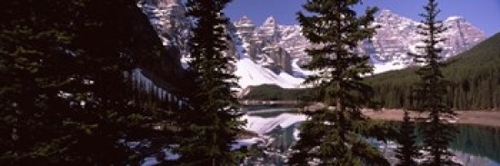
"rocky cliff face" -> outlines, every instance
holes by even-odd
[[[422,23],[398,15],[388,10],[383,10],[376,18],[374,24],[380,26],[376,34],[371,40],[360,43],[358,49],[362,52],[369,53],[372,57],[372,63],[377,64],[391,65],[408,66],[413,64],[411,57],[407,56],[408,52],[417,52],[416,46],[420,44],[421,36],[417,34],[418,26]],[[261,27],[255,27],[254,34],[262,43],[273,44],[286,50],[292,59],[296,58],[303,63],[308,60],[304,50],[311,45],[305,37],[301,34],[299,25],[278,25],[273,17],[269,17]],[[463,17],[453,16],[443,20],[444,26],[450,28],[442,36],[448,39],[442,44],[443,50],[442,57],[447,58],[456,55],[461,52],[470,48],[486,38],[485,34],[479,29],[468,22]]]
[[[290,74],[292,74],[291,58],[289,52],[279,45],[279,43],[281,40],[281,32],[273,17],[268,18],[263,25],[257,28],[252,22],[251,20],[246,17],[244,17],[234,23],[237,31],[236,33],[242,40],[246,47],[247,54],[256,62],[260,62],[264,66],[278,73],[280,69],[281,69]]]
[[[372,59],[374,63],[388,63],[397,65],[402,64],[406,66],[413,64],[411,57],[407,56],[407,52],[418,52],[417,45],[420,45],[422,37],[417,33],[418,27],[421,23],[398,15],[388,10],[383,10],[375,20],[375,25],[379,25],[381,27],[377,30],[377,34],[373,37],[371,42],[366,42],[361,45],[361,49],[372,55]],[[451,57],[475,45],[486,38],[483,32],[465,20],[464,18],[453,16],[443,21],[444,26],[450,28],[441,36],[448,39],[440,45],[443,49],[442,56],[445,58]]]
[[[163,89],[181,96],[185,95],[186,89],[190,89],[193,85],[191,80],[187,80],[186,73],[181,63],[181,58],[186,49],[185,45],[187,39],[187,35],[190,23],[184,15],[185,11],[179,0],[141,0],[136,4],[140,9],[137,14],[145,18],[146,24],[149,23],[148,29],[147,33],[142,31],[137,32],[146,40],[158,42],[158,43],[137,42],[139,43],[156,47],[156,49],[145,49],[147,53],[158,55],[161,56],[151,60],[143,60],[141,68],[138,71],[150,81]],[[151,35],[158,36],[159,38],[152,38]]]
[[[226,27],[233,40],[228,41],[229,47],[226,55],[235,56],[238,60],[235,65],[235,71],[239,68],[244,68],[250,66],[261,68],[270,76],[266,76],[267,82],[271,82],[279,77],[283,77],[287,80],[296,79],[285,75],[279,75],[284,73],[298,77],[305,77],[304,73],[311,73],[303,70],[299,66],[307,63],[309,59],[304,50],[312,46],[309,42],[301,33],[301,27],[297,25],[279,25],[273,16],[266,19],[262,25],[257,26],[246,16]],[[367,40],[359,44],[358,50],[363,53],[369,54],[376,73],[414,65],[408,52],[418,52],[417,45],[421,44],[421,38],[417,33],[418,27],[421,23],[398,15],[388,10],[382,10],[373,23],[380,26],[376,34],[371,40]],[[179,53],[174,56],[182,62],[185,68],[189,59],[187,43],[189,36],[189,30],[192,24],[185,16],[186,10],[181,0],[140,0],[138,4],[149,19],[167,49],[177,49]],[[443,20],[444,25],[450,29],[442,36],[448,39],[441,45],[444,50],[442,56],[448,58],[472,47],[486,38],[485,34],[462,17],[454,16]],[[245,61],[246,66],[238,66],[239,62],[244,59],[243,56],[251,61]],[[267,73],[268,70],[275,73]]]
[[[185,54],[188,36],[189,36],[189,30],[191,26],[191,22],[185,17],[186,10],[183,5],[181,0],[141,0],[137,3],[142,10],[148,17],[151,23],[157,32],[159,37],[162,41],[164,46],[169,47],[173,46],[179,48],[181,54]]]
[[[292,73],[290,55],[283,48],[279,48],[276,43],[282,38],[274,35],[279,35],[277,25],[273,19],[268,19],[258,30],[248,18],[242,18],[241,20],[233,25],[228,25],[228,30],[233,37],[233,41],[229,41],[229,46],[228,55],[237,55],[237,45],[245,44],[249,45],[245,51],[250,55],[253,61],[263,63],[265,67],[272,69],[282,69],[288,73]],[[143,11],[150,19],[151,24],[153,25],[166,47],[171,47],[173,46],[179,48],[182,56],[187,58],[188,54],[186,45],[189,34],[189,29],[192,25],[185,16],[186,9],[183,5],[181,0],[141,0],[138,5],[143,9]],[[256,33],[257,31],[262,33]]]

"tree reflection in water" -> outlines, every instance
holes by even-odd
[[[464,163],[464,165],[487,166],[500,166],[500,128],[489,127],[473,125],[456,125],[459,132],[451,146],[455,153],[456,157]],[[269,137],[266,146],[260,145],[260,148],[254,147],[253,157],[248,161],[247,165],[261,164],[268,165],[285,165],[288,151],[296,140],[296,136],[297,129],[300,125],[300,122],[287,128],[277,127],[265,135]],[[386,155],[391,155],[392,150],[395,146],[393,143],[386,146],[386,145],[379,143],[374,143],[374,146],[380,147],[380,150],[384,151]],[[398,122],[391,122],[396,126]],[[391,160],[392,157],[387,156]],[[268,117],[270,115],[264,115]]]

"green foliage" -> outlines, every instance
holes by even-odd
[[[250,91],[246,96],[245,94],[244,99],[259,100],[272,100],[276,101],[289,100],[298,100],[306,96],[307,92],[308,94],[308,89],[284,89],[276,85],[269,85],[265,84],[267,85],[254,86],[248,87],[252,89]]]
[[[396,165],[403,166],[413,166],[418,165],[415,159],[419,159],[422,155],[419,151],[421,148],[416,143],[417,136],[415,135],[416,129],[415,131],[415,127],[408,114],[408,111],[405,111],[403,121],[400,126],[397,138],[397,141],[399,145],[397,149],[395,150],[396,154],[396,158],[398,158],[400,162]]]
[[[319,47],[306,49],[307,54],[313,59],[305,68],[318,71],[318,74],[307,78],[305,83],[314,85],[311,98],[314,101],[319,101],[327,105],[327,108],[313,112],[307,114],[310,118],[301,125],[300,139],[292,149],[294,150],[289,161],[289,165],[308,165],[311,161],[323,165],[361,165],[368,163],[379,165],[389,165],[387,161],[376,148],[368,144],[362,137],[375,133],[376,127],[370,127],[370,120],[362,114],[360,109],[370,103],[373,92],[371,87],[362,82],[361,76],[371,72],[372,68],[368,63],[368,56],[358,54],[354,49],[358,43],[372,36],[376,28],[370,28],[370,24],[373,20],[373,14],[378,10],[374,8],[367,8],[366,15],[358,16],[352,7],[361,2],[357,0],[341,0],[331,1],[311,0],[302,5],[309,15],[299,12],[298,20],[302,27],[303,35]]]
[[[446,66],[442,67],[442,72],[445,78],[451,82],[449,89],[449,93],[446,94],[453,109],[466,110],[489,109],[498,110],[500,101],[500,65],[500,47],[496,47],[500,40],[500,34],[496,34],[472,48],[446,61]],[[384,103],[384,107],[391,108],[409,108],[414,100],[413,98],[408,98],[413,88],[412,85],[419,80],[415,72],[418,68],[415,67],[402,70],[389,72],[380,74],[367,78],[365,81],[374,87],[376,98]]]
[[[175,149],[181,156],[177,164],[190,165],[235,165],[239,156],[237,151],[231,151],[231,145],[235,141],[237,133],[241,131],[243,123],[238,119],[241,115],[238,108],[238,102],[234,94],[236,93],[231,89],[236,86],[236,78],[230,71],[230,63],[234,61],[234,57],[226,55],[222,52],[228,49],[227,43],[230,39],[226,31],[226,27],[228,20],[222,11],[231,0],[220,0],[208,1],[188,0],[186,5],[188,9],[187,14],[196,23],[192,29],[193,35],[189,41],[190,52],[193,59],[190,63],[189,71],[196,86],[191,92],[189,96],[192,108],[179,113],[180,119],[181,134],[183,135],[179,141],[179,147]]]
[[[466,153],[477,156],[483,156],[488,158],[496,162],[500,162],[500,154],[497,152],[500,147],[500,132],[500,128],[494,127],[485,126],[469,125],[456,125],[455,127],[460,131],[456,136],[453,143],[450,144],[450,148]]]
[[[427,165],[456,165],[452,159],[453,155],[448,148],[449,144],[451,143],[456,132],[446,119],[451,118],[457,115],[450,107],[450,103],[447,98],[447,93],[449,93],[449,88],[450,83],[444,79],[441,69],[444,65],[439,54],[443,51],[437,45],[446,39],[438,37],[448,29],[439,21],[436,18],[439,12],[438,5],[434,0],[428,0],[428,2],[424,7],[426,13],[420,15],[423,19],[423,26],[420,26],[418,33],[423,36],[422,41],[425,45],[418,48],[423,50],[424,54],[411,54],[417,63],[423,63],[424,66],[418,69],[416,73],[421,79],[414,84],[414,88],[411,92],[411,97],[413,101],[411,109],[420,112],[429,112],[428,117],[424,118],[421,129],[424,137],[423,145],[423,150],[429,152],[429,155],[423,163]]]
[[[155,49],[141,43],[136,31],[146,24],[134,24],[140,11],[134,1],[96,1],[88,0],[66,1],[44,0],[3,1],[0,7],[0,82],[0,161],[1,165],[123,165],[139,163],[140,155],[128,146],[128,142],[141,140],[165,133],[153,130],[151,126],[156,119],[150,109],[140,106],[144,98],[139,97],[137,88],[134,88],[131,70],[139,65],[142,60],[153,59],[155,55],[147,52]]]

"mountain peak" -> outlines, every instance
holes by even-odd
[[[262,26],[276,26],[277,25],[274,17],[272,16],[271,16],[267,18],[264,22]]]
[[[398,15],[395,13],[394,13],[391,11],[387,9],[385,9],[381,11],[379,15],[379,17],[387,17],[396,16],[400,16]]]
[[[452,16],[448,17],[445,21],[465,21],[465,18],[461,16]]]
[[[304,51],[314,45],[302,35],[300,25],[279,25],[275,17],[269,16],[260,26],[253,24],[248,15],[235,20],[230,33],[234,36],[229,54],[241,57],[239,61],[243,60],[242,55],[248,56],[247,67],[256,68],[265,68],[265,72],[260,70],[242,70],[242,78],[251,81],[256,81],[257,75],[265,75],[266,84],[276,82],[266,78],[278,78],[281,73],[292,74],[303,78],[308,71],[304,71],[297,65],[305,65],[310,59]],[[411,57],[407,56],[407,52],[418,52],[417,48],[422,37],[417,33],[419,22],[395,13],[389,9],[378,12],[373,25],[379,25],[375,35],[370,42],[364,42],[355,49],[370,55],[371,61],[378,72],[414,65]],[[148,17],[166,46],[175,46],[179,48],[183,56],[187,56],[188,52],[185,46],[189,36],[190,20],[184,16],[183,8],[173,6],[183,0],[140,0],[141,4],[148,4],[141,7],[143,11]],[[449,40],[444,41],[442,54],[445,59],[473,46],[485,38],[483,32],[461,17],[454,16],[442,22],[450,29],[442,35]],[[169,4],[167,8],[161,8],[160,4]],[[276,47],[276,49],[265,49],[271,47]],[[248,72],[252,73],[251,77]]]
[[[237,21],[236,20],[235,25],[243,25],[252,26],[254,25],[252,21],[245,15],[246,16],[244,16]]]
[[[383,24],[392,26],[399,25],[399,26],[409,24],[411,24],[416,21],[414,21],[410,19],[399,15],[387,9],[383,9],[385,10],[382,10],[378,16],[378,17],[375,18],[375,22],[378,23],[383,23]]]

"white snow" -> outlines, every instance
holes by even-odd
[[[385,72],[394,70],[398,70],[406,68],[406,65],[405,65],[401,63],[395,63],[397,64],[391,63],[379,63],[381,64],[376,64],[374,65],[374,69],[373,74],[379,74]]]
[[[185,56],[183,56],[182,58],[181,56],[180,62],[181,60],[181,64],[183,68],[184,69],[188,69],[189,67],[189,62],[193,59]]]
[[[231,150],[236,150],[242,147],[243,146],[249,146],[255,144],[259,142],[264,142],[264,140],[262,138],[258,137],[252,137],[254,138],[244,139],[236,140],[236,143],[231,146]]]
[[[236,140],[236,142],[235,143],[231,145],[231,150],[236,150],[242,147],[243,146],[249,146],[253,144],[255,144],[259,142],[264,142],[263,138],[257,137],[253,137],[255,138],[244,139]],[[144,158],[141,164],[141,166],[151,166],[160,164],[156,157],[154,156],[150,156],[152,157],[148,157]],[[173,153],[170,149],[166,148],[162,150],[165,155],[165,160],[175,160],[179,159],[180,155],[178,154]],[[134,142],[132,142],[130,146],[133,147],[137,146],[138,143]]]
[[[236,64],[237,68],[234,74],[240,78],[238,82],[241,88],[245,88],[249,86],[255,86],[265,84],[274,84],[279,86],[283,88],[298,88],[303,79],[294,77],[285,72],[280,72],[279,75],[275,73],[269,69],[262,66],[254,62],[250,58],[244,50],[244,46],[237,45],[237,50],[239,55],[239,59]]]
[[[282,70],[279,74],[279,77],[284,79],[295,85],[299,85],[303,83],[302,82],[304,81],[304,79],[295,77],[283,71]]]
[[[300,68],[296,64],[298,58],[302,58],[305,54],[304,49],[310,46],[308,40],[303,36],[299,25],[282,25],[278,24],[276,19],[271,16],[260,26],[255,26],[249,18],[245,16],[234,24],[244,30],[236,31],[234,35],[242,33],[250,34],[260,41],[262,37],[273,39],[276,44],[289,52],[291,57],[295,58],[292,64],[293,73],[289,74],[283,72],[279,73],[274,73],[264,66],[271,61],[271,58],[262,58],[267,61],[257,62],[244,58],[249,58],[244,53],[245,44],[249,44],[244,42],[233,42],[239,47],[238,54],[241,59],[237,64],[238,70],[236,74],[241,77],[239,83],[242,88],[253,85],[271,84],[275,84],[284,88],[303,88],[303,86],[299,86],[300,82],[309,75],[315,73]],[[399,57],[408,52],[414,52],[414,47],[416,42],[420,41],[420,35],[416,34],[416,29],[421,23],[399,15],[388,10],[382,10],[371,26],[381,25],[373,39],[377,50],[381,54],[379,58],[384,64],[375,64],[375,73],[379,73],[402,68],[405,66],[414,65],[411,58]],[[183,42],[189,35],[189,26],[169,25],[177,22],[188,25],[190,21],[182,16],[181,12],[177,13],[177,5],[183,5],[175,3],[171,4],[159,3],[142,3],[138,3],[138,5],[148,17],[151,23],[157,31],[163,45],[176,45]],[[484,32],[465,20],[465,18],[460,16],[450,16],[444,21],[444,25],[451,28],[443,34],[449,39],[445,44],[444,53],[445,57],[450,57],[462,51],[467,49],[481,41],[485,38]],[[180,31],[181,33],[173,35],[174,39],[168,39],[161,34],[170,34],[168,26],[171,26]],[[189,58],[183,58],[181,60],[183,67],[187,69]],[[468,43],[463,46],[457,46],[457,43]],[[175,18],[172,22],[171,18]]]
[[[300,114],[283,113],[278,116],[274,117],[266,118],[255,116],[251,116],[245,115],[241,118],[246,119],[247,123],[245,127],[248,130],[255,132],[259,134],[263,134],[267,133],[271,131],[278,126],[283,127],[281,128],[286,128],[298,122],[301,122],[306,120],[307,116]]]
[[[293,82],[298,82],[297,79],[291,80],[287,80],[286,78],[292,77],[285,73],[281,76],[276,75],[274,72],[257,64],[248,58],[241,58],[237,63],[237,69],[235,73],[236,76],[240,77],[238,82],[241,88],[245,88],[249,86],[253,86],[265,84],[275,84],[281,87],[286,88],[296,88],[300,85]]]
[[[311,75],[315,74],[315,72],[307,70],[301,68],[298,64],[299,59],[297,58],[296,58],[292,60],[292,68],[294,75],[294,76],[299,77],[304,77],[304,78]]]
[[[452,16],[448,17],[445,21],[454,21],[463,19],[463,17],[461,16]]]

